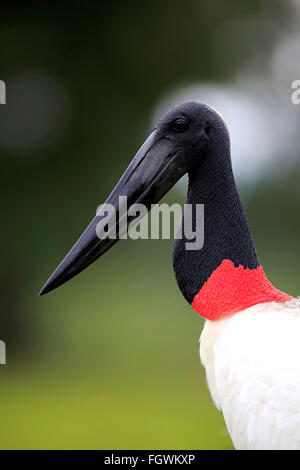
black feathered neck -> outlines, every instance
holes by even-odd
[[[202,249],[195,251],[187,251],[185,245],[188,240],[184,238],[175,241],[173,252],[173,263],[176,279],[180,289],[187,301],[191,303],[196,295],[215,269],[219,267],[224,259],[231,260],[237,268],[240,264],[245,268],[255,269],[259,266],[259,262],[252,237],[246,217],[233,176],[230,153],[230,146],[228,134],[221,129],[216,131],[215,142],[208,145],[204,157],[189,171],[189,182],[187,200],[187,204],[204,204],[204,245]],[[193,219],[197,211],[193,210]],[[196,222],[193,220],[193,229]]]

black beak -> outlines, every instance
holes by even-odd
[[[42,295],[58,287],[83,270],[103,254],[121,238],[128,229],[129,222],[133,226],[135,217],[126,217],[128,222],[125,228],[119,215],[122,211],[119,205],[119,196],[126,196],[128,210],[132,204],[144,204],[147,210],[151,210],[151,204],[157,203],[178,180],[185,172],[184,168],[175,161],[176,155],[173,143],[169,139],[157,136],[154,130],[142,146],[105,203],[112,205],[116,213],[115,233],[118,234],[116,238],[108,237],[106,228],[108,223],[107,216],[100,210],[73,247],[48,280],[40,292]],[[105,233],[106,236],[99,238],[100,233]],[[138,216],[135,223],[139,221]]]

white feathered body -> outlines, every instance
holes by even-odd
[[[200,338],[200,356],[206,371],[208,385],[215,404],[223,413],[226,424],[234,445],[236,449],[272,449],[277,450],[300,449],[300,299],[295,299],[285,303],[265,303],[254,306],[229,317],[214,321],[207,320]]]

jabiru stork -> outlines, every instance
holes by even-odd
[[[205,204],[205,240],[203,249],[186,251],[185,236],[175,241],[173,251],[173,264],[177,283],[183,295],[196,312],[206,319],[200,339],[200,357],[205,368],[208,385],[214,403],[223,413],[228,430],[236,449],[300,449],[300,300],[278,290],[269,282],[260,264],[232,171],[229,131],[222,117],[212,108],[205,104],[191,101],[173,108],[164,115],[136,155],[107,200],[118,210],[118,199],[120,195],[127,196],[129,204],[142,203],[148,208],[159,201],[176,182],[187,172],[189,177],[187,204]],[[98,258],[115,243],[117,239],[98,239],[95,228],[101,221],[97,215],[46,283],[40,294],[49,292],[73,277]]]

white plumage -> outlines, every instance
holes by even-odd
[[[229,433],[236,449],[256,449],[291,450],[300,449],[300,298],[284,303],[267,303],[254,306],[229,317],[215,321],[207,320],[200,338],[200,358],[206,370],[208,385],[213,399],[217,407],[222,410]]]

